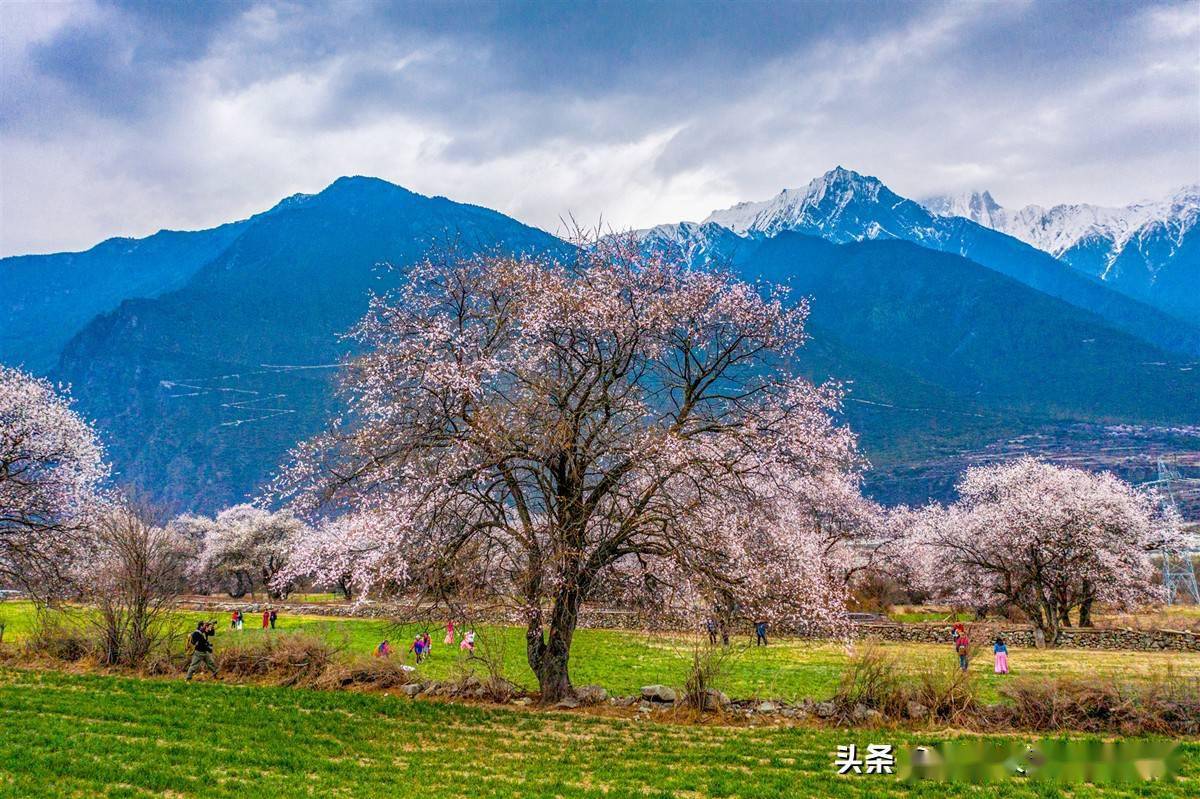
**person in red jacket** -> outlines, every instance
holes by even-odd
[[[964,671],[968,670],[969,662],[969,638],[964,626],[960,623],[954,625],[953,632],[953,638],[955,646],[959,659],[959,666]]]
[[[270,611],[265,609],[263,610],[262,617],[262,628],[265,629],[269,628],[270,624]]]

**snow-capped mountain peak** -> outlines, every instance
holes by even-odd
[[[917,206],[893,193],[877,178],[863,175],[839,166],[799,188],[783,190],[773,198],[757,202],[743,202],[724,210],[714,211],[704,222],[717,224],[744,236],[773,236],[785,229],[815,234],[839,243],[867,238],[890,238],[900,236],[891,219],[898,210],[907,215],[929,216]],[[907,228],[912,220],[906,220],[903,226]]]
[[[1145,240],[1148,235],[1165,235],[1168,248],[1172,240],[1177,246],[1200,218],[1200,186],[1184,186],[1163,199],[1140,202],[1123,207],[1107,207],[1088,204],[1062,204],[1047,208],[1034,204],[1012,211],[1002,208],[987,191],[929,198],[921,204],[938,216],[960,216],[1017,238],[1098,277],[1105,278],[1130,243]],[[1083,249],[1088,253],[1088,264],[1077,263]]]
[[[971,191],[958,194],[932,197],[921,202],[931,213],[940,216],[963,217],[993,229],[1001,229],[1004,223],[1003,210],[988,191]]]

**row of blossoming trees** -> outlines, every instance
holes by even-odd
[[[1024,458],[1014,462],[970,469],[957,486],[958,500],[947,507],[935,504],[915,512],[902,508],[891,515],[898,544],[906,549],[902,561],[913,584],[933,595],[980,611],[1016,607],[1029,619],[1039,637],[1056,644],[1074,612],[1080,626],[1091,626],[1091,611],[1097,602],[1128,609],[1161,599],[1161,587],[1154,584],[1156,569],[1151,555],[1183,547],[1179,520],[1170,510],[1160,511],[1153,497],[1106,473],[1095,474]]]
[[[410,268],[402,289],[375,298],[351,335],[360,354],[346,364],[341,385],[346,413],[293,451],[270,496],[288,507],[281,515],[242,506],[210,518],[185,516],[165,528],[191,550],[191,574],[238,593],[265,582],[278,594],[300,579],[344,587],[348,595],[400,595],[438,602],[507,601],[525,618],[528,661],[548,702],[571,692],[568,660],[582,605],[597,598],[673,614],[727,612],[816,631],[843,630],[849,582],[881,552],[926,590],[983,607],[1016,604],[1052,636],[1074,607],[1085,616],[1096,601],[1132,602],[1149,598],[1149,554],[1162,530],[1149,500],[1113,478],[1030,462],[969,472],[954,506],[886,512],[861,496],[862,461],[853,433],[835,421],[842,395],[837,384],[815,385],[797,371],[808,305],[744,283],[723,269],[692,269],[620,237],[586,247],[569,263],[530,257],[485,256],[431,260]],[[48,385],[10,369],[0,372],[0,565],[8,578],[47,587],[96,544],[91,516],[107,473],[95,435]]]
[[[48,382],[0,364],[0,580],[18,586],[39,600],[63,598],[89,591],[117,556],[144,557],[125,552],[131,543],[120,539],[136,526],[177,564],[174,583],[204,590],[226,590],[235,597],[259,587],[285,592],[286,588],[275,581],[292,546],[307,533],[307,526],[289,511],[272,512],[245,504],[230,508],[211,518],[186,514],[168,522],[147,502],[114,489],[110,482],[111,471],[95,431],[73,411],[68,397]]]

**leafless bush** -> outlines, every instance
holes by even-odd
[[[1081,680],[1076,678],[1044,679],[1019,679],[1001,689],[1012,705],[1011,724],[1018,728],[1040,730],[1075,730],[1089,732],[1117,732],[1127,735],[1155,734],[1164,735],[1194,735],[1200,732],[1200,679],[1178,677],[1169,672],[1147,681]]]
[[[168,618],[181,582],[187,551],[176,534],[159,525],[149,505],[130,499],[119,499],[93,523],[97,552],[80,577],[81,593],[95,608],[97,612],[85,616],[99,634],[99,656],[106,665],[140,666],[169,633]]]
[[[905,711],[906,701],[902,672],[896,660],[873,643],[868,642],[852,655],[843,671],[840,684],[832,699],[840,714],[847,715],[859,706],[875,710],[886,716],[898,716]]]
[[[462,664],[472,676],[475,665],[481,666],[484,673],[483,677],[478,679],[481,697],[496,702],[506,702],[522,690],[507,677],[511,669],[504,640],[505,629],[501,627],[488,627],[476,632],[474,649]],[[459,683],[465,683],[469,678],[467,673],[459,674]]]
[[[94,647],[85,632],[59,612],[51,610],[44,610],[38,614],[30,634],[23,643],[23,648],[26,655],[32,657],[44,657],[67,662],[75,662],[81,660],[91,654]]]
[[[218,664],[222,673],[234,676],[264,679],[268,678],[280,685],[310,685],[316,683],[329,666],[333,663],[338,650],[325,639],[307,634],[286,634],[262,638],[251,643],[236,643],[222,650],[218,657]]]
[[[402,686],[413,682],[414,678],[412,672],[406,670],[403,664],[389,658],[380,658],[360,656],[349,660],[332,662],[325,669],[312,683],[312,687],[328,690],[346,689],[355,686],[384,689]]]
[[[731,660],[735,653],[734,647],[714,645],[698,640],[693,648],[690,666],[685,680],[683,702],[685,706],[697,711],[713,710],[711,696],[718,692],[728,674]]]
[[[972,672],[962,670],[956,662],[947,658],[928,661],[916,670],[910,685],[906,687],[906,710],[908,702],[914,702],[925,708],[930,718],[954,724],[966,724],[980,709],[976,682]]]

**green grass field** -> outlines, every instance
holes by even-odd
[[[286,799],[293,797],[694,797],[968,797],[1184,797],[1200,795],[1200,743],[1183,744],[1180,781],[1099,787],[1087,784],[1064,786],[1013,779],[982,785],[942,782],[906,783],[891,775],[838,776],[832,764],[838,744],[888,743],[899,746],[938,742],[954,734],[942,732],[919,736],[891,731],[846,731],[797,727],[743,727],[676,725],[560,713],[529,712],[408,700],[388,695],[213,684],[2,669],[0,679],[0,797],[212,797]]]
[[[734,698],[825,699],[834,692],[849,655],[841,644],[780,637],[764,648],[751,647],[745,639],[737,640],[720,688]],[[615,694],[636,694],[642,686],[653,683],[682,686],[690,660],[694,640],[680,635],[648,635],[641,632],[581,629],[577,632],[572,652],[571,676],[576,685],[597,683]],[[1009,655],[1013,673],[1008,678],[993,674],[990,647],[970,665],[979,679],[981,699],[996,702],[1003,682],[1019,675],[1051,678],[1056,676],[1145,678],[1169,674],[1180,677],[1200,677],[1200,653],[1013,649]],[[415,624],[398,628],[384,621],[286,615],[279,617],[279,631],[303,631],[323,637],[348,652],[366,655],[386,636],[399,654],[404,652],[419,628]],[[482,627],[477,630],[480,647],[499,653],[507,677],[528,689],[537,685],[526,663],[523,630],[512,627]],[[458,648],[442,646],[443,630],[430,629],[434,642],[433,655],[419,667],[424,676],[439,679],[455,676],[465,668],[481,668],[467,663]],[[915,671],[934,661],[956,662],[952,647],[927,644],[881,644],[881,648]],[[30,631],[34,616],[28,603],[0,604],[0,618],[8,619],[7,641],[17,641]],[[222,616],[214,641],[219,659],[221,649],[237,641],[254,641],[258,636],[274,634],[254,626],[258,618],[249,618],[243,631],[232,631]],[[190,627],[201,614],[186,614],[179,623]]]

